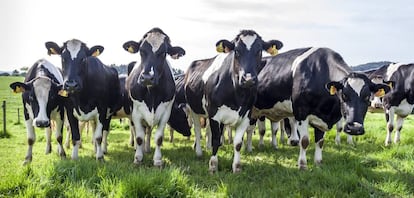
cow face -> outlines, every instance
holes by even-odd
[[[180,47],[173,47],[171,46],[169,37],[159,28],[154,28],[145,34],[143,38],[140,42],[130,41],[124,43],[123,48],[127,51],[131,53],[135,53],[140,52],[141,60],[141,64],[142,70],[140,74],[139,73],[138,83],[144,85],[142,86],[150,87],[158,84],[160,78],[163,74],[164,68],[163,68],[166,63],[166,55],[169,54],[172,58],[176,59],[184,55],[185,51]]]
[[[370,80],[363,74],[356,73],[352,73],[339,82],[331,82],[326,84],[326,87],[329,91],[331,95],[336,95],[339,97],[341,104],[341,108],[342,114],[346,121],[344,132],[345,132],[351,135],[360,135],[364,134],[364,130],[363,123],[370,101],[371,93],[379,97],[384,95],[385,93],[389,91],[389,87],[384,84],[375,84]]]
[[[40,76],[26,83],[16,82],[10,84],[10,88],[16,93],[23,93],[23,102],[25,106],[25,111],[32,120],[33,118],[33,126],[42,128],[50,126],[50,117],[52,110],[57,107],[56,98],[59,97],[58,93],[61,88],[61,85],[59,85],[54,82],[48,77]]]
[[[83,85],[83,78],[86,74],[86,70],[85,61],[87,57],[94,56],[98,56],[105,49],[101,46],[95,46],[89,49],[84,43],[78,40],[74,39],[68,41],[64,43],[63,47],[59,47],[56,43],[52,42],[48,42],[45,44],[49,54],[59,55],[61,56],[63,76],[64,80],[63,89],[67,91],[70,95],[71,94],[78,92],[82,89]]]
[[[282,48],[283,45],[281,41],[273,40],[268,42],[264,42],[260,36],[255,32],[251,30],[242,30],[240,34],[231,42],[225,40],[221,40],[216,43],[217,51],[220,52],[234,52],[233,71],[236,75],[237,83],[242,87],[246,88],[255,86],[257,83],[257,71],[261,64],[262,50],[266,50],[273,55],[276,55],[278,49]]]

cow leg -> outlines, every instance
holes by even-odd
[[[51,153],[52,149],[51,140],[51,127],[47,127],[45,128],[46,140],[46,145],[45,154],[47,154]]]
[[[130,136],[130,141],[129,139],[130,145],[130,146],[134,147],[135,143],[134,145],[135,142],[134,140],[135,134],[135,129],[134,124],[130,118],[129,120]]]
[[[142,163],[143,159],[143,148],[145,132],[144,130],[145,130],[141,122],[141,118],[136,112],[135,113],[136,109],[135,107],[133,110],[131,119],[134,124],[135,132],[135,139],[136,143],[134,160],[133,163],[138,165]]]
[[[404,119],[404,117],[402,117],[398,115],[397,114],[396,126],[396,130],[394,138],[394,143],[399,143],[400,141],[400,133],[403,125]]]
[[[281,131],[280,140],[281,144],[285,144],[285,135],[288,135],[288,137],[290,136],[290,132],[289,131],[289,135],[286,129],[285,122],[284,120],[280,120],[279,123],[280,133]]]
[[[212,148],[212,132],[210,126],[209,119],[206,119],[206,146],[207,150],[211,150]]]
[[[170,134],[170,138],[169,142],[171,142],[172,144],[174,137],[174,130],[171,126],[167,127],[169,128]]]
[[[271,145],[272,145],[274,149],[278,149],[277,135],[277,133],[279,126],[279,122],[271,122],[271,130],[272,134],[271,141]],[[282,143],[284,140],[284,134],[281,130],[280,139]]]
[[[300,144],[300,151],[298,161],[298,165],[299,169],[303,170],[307,169],[307,162],[306,155],[306,151],[309,145],[309,138],[308,123],[308,119],[307,119],[300,121],[296,121],[296,125],[300,135],[299,146]],[[296,131],[292,130],[292,135],[295,133],[295,132]],[[296,127],[294,127],[292,126],[292,129]]]
[[[212,155],[209,161],[209,169],[210,173],[215,173],[218,169],[218,160],[217,153],[218,149],[221,144],[220,140],[222,129],[223,126],[224,128],[224,125],[217,122],[217,121],[210,119],[210,125],[212,133]]]
[[[70,143],[69,143],[70,141],[72,132],[71,131],[70,126],[67,119],[65,119],[64,124],[66,128],[66,134],[65,147],[69,149],[70,147]]]
[[[163,143],[164,137],[164,131],[167,123],[170,117],[171,110],[173,103],[173,101],[172,101],[165,107],[166,111],[161,118],[158,124],[154,137],[155,145],[155,149],[153,158],[153,162],[155,167],[162,167],[163,163],[162,158],[161,148]]]
[[[236,127],[235,131],[234,144],[233,142],[234,148],[234,156],[232,166],[233,173],[237,173],[241,171],[241,167],[240,152],[242,145],[243,141],[243,137],[245,132],[250,125],[249,124],[249,119],[247,118],[243,119],[240,124]]]
[[[55,123],[55,136],[58,143],[58,153],[61,158],[66,158],[66,155],[62,142],[63,137],[62,139],[63,124],[63,120],[57,119]]]
[[[324,136],[325,132],[320,130],[316,128],[314,128],[315,140],[315,150],[314,161],[316,165],[321,165],[322,161],[322,153],[324,140]]]
[[[85,128],[86,124],[87,126],[88,121],[80,121],[79,126],[79,130],[80,136],[82,136],[82,132]],[[79,147],[82,148],[82,140],[81,142],[82,138],[81,138],[80,140]],[[87,129],[88,131],[88,128]]]
[[[78,159],[78,153],[80,141],[79,126],[78,127],[79,122],[73,115],[73,111],[67,111],[67,115],[71,131],[72,141],[73,146],[72,153],[72,157],[70,157],[74,160]]]
[[[336,145],[340,145],[341,141],[341,139],[340,135],[343,129],[343,119],[341,118],[336,124],[336,134],[335,141]]]
[[[105,154],[109,153],[108,152],[108,148],[107,150],[108,145],[108,141],[107,140],[109,133],[109,126],[108,129],[105,130],[105,128],[102,132],[102,152]]]
[[[94,136],[95,143],[96,155],[96,160],[103,161],[104,159],[104,153],[102,148],[103,136],[103,124],[101,119],[102,115],[99,115],[100,118],[98,120],[97,125],[95,129]]]
[[[389,146],[387,145],[391,144],[391,135],[394,128],[393,124],[394,120],[394,109],[392,106],[390,109],[386,109],[386,113],[385,113],[387,124],[387,135],[385,141],[385,146]]]
[[[97,122],[94,118],[93,120],[89,120],[88,122],[92,131],[95,132],[97,124]],[[95,139],[93,138],[93,134],[91,140],[92,138],[92,144],[96,143],[95,142]]]
[[[146,153],[150,153],[151,151],[151,139],[152,127],[146,127],[145,130],[146,140],[144,142],[145,147],[144,148],[144,152]]]
[[[197,158],[202,156],[202,151],[200,142],[201,136],[201,129],[200,116],[195,113],[191,110],[191,116],[193,120],[195,136],[194,148],[196,153]]]
[[[260,120],[259,118],[257,125],[258,123],[259,139],[259,145],[258,143],[259,148],[264,146],[264,139],[263,141],[264,137],[266,128],[265,127],[265,119],[260,118]]]
[[[255,122],[252,124],[251,122],[252,125],[248,125],[250,126],[246,129],[247,134],[245,135],[247,136],[246,141],[246,151],[248,152],[252,152],[252,136],[254,132],[256,124]],[[235,140],[236,136],[235,135],[233,142],[234,144]]]
[[[25,159],[23,163],[24,166],[32,161],[32,154],[33,144],[34,144],[36,139],[35,132],[33,125],[33,120],[31,119],[29,119],[27,120],[26,121],[27,136],[28,142],[28,148]]]
[[[232,131],[232,129],[233,131],[232,126],[228,125],[227,129],[228,135],[228,143],[231,144],[233,143]]]

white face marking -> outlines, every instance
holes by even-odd
[[[295,76],[295,71],[296,73],[297,68],[300,64],[301,62],[307,58],[314,52],[320,48],[312,47],[301,55],[296,58],[293,62],[292,64],[291,71],[293,72],[292,75]]]
[[[356,78],[349,78],[347,81],[348,83],[351,87],[357,94],[359,97],[361,93],[361,91],[362,89],[365,84],[365,83],[362,79]]]
[[[157,51],[164,42],[166,37],[165,35],[158,32],[151,32],[153,33],[148,33],[145,39],[152,47],[152,51],[155,52]]]
[[[63,77],[61,73],[58,69],[57,67],[56,67],[48,61],[44,59],[38,60],[39,64],[38,66],[42,65],[56,78],[59,82],[61,85],[63,82]]]
[[[400,67],[405,64],[401,63],[397,63],[395,64],[391,63],[388,67],[386,72],[386,76],[384,78],[385,80],[389,80],[391,77],[399,68]]]
[[[49,93],[51,88],[51,83],[50,79],[46,78],[40,77],[33,82],[33,86],[34,90],[37,100],[39,107],[39,112],[36,118],[34,118],[34,124],[37,120],[44,121],[48,121],[49,119],[47,115],[46,108],[47,110],[47,105],[49,97]]]
[[[223,64],[224,61],[227,56],[233,56],[234,52],[233,51],[229,53],[221,53],[216,56],[213,62],[210,66],[204,73],[202,77],[202,79],[204,82],[205,83],[212,74],[219,69],[220,69]]]
[[[234,110],[233,110],[225,105],[222,106],[218,107],[218,109],[216,113],[212,118],[214,120],[223,124],[228,125],[234,126],[235,125],[243,118],[239,116],[239,113],[240,109],[236,111]]]
[[[240,38],[242,41],[246,46],[247,50],[250,50],[257,37],[256,33],[255,35],[241,35]]]
[[[66,48],[69,52],[71,56],[72,60],[74,60],[77,56],[77,55],[79,52],[80,51],[82,42],[78,40],[74,39],[69,41],[68,41],[66,45]]]

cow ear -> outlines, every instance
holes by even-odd
[[[177,59],[185,55],[185,50],[183,48],[179,47],[169,47],[168,52],[167,52],[173,59]]]
[[[137,53],[139,50],[140,46],[140,42],[130,41],[127,42],[123,44],[123,48],[127,51],[131,53]]]
[[[266,50],[270,55],[274,56],[278,54],[278,50],[279,50],[283,47],[283,43],[281,41],[277,40],[271,40],[269,41],[264,43],[263,48],[263,50]]]
[[[45,45],[45,46],[48,51],[48,55],[60,55],[62,51],[61,47],[60,47],[54,42],[48,41],[50,42],[46,42]]]
[[[132,61],[134,62],[129,63],[127,67],[128,71],[128,76],[130,73],[133,69],[136,63],[136,61]]]
[[[222,39],[224,40],[219,40],[216,44],[216,51],[220,53],[226,53],[231,51],[234,50],[234,44],[231,42],[227,40],[226,40]]]
[[[104,47],[99,45],[95,46],[92,46],[94,47],[90,48],[89,52],[89,56],[93,56],[96,57],[100,55],[104,50]]]
[[[331,94],[329,95],[334,95],[338,92],[337,91],[343,88],[343,86],[340,82],[334,81],[327,83],[325,89],[326,87],[327,91]]]
[[[370,87],[371,92],[377,97],[382,97],[391,90],[391,87],[387,84],[374,84],[374,85]]]
[[[14,82],[9,85],[11,89],[12,89],[14,93],[23,93],[23,92],[31,90],[31,86],[27,84],[20,82]]]

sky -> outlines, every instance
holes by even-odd
[[[119,65],[140,59],[138,54],[131,54],[123,50],[122,44],[130,40],[139,41],[145,33],[154,27],[159,27],[170,37],[172,46],[180,46],[186,50],[186,55],[177,60],[168,59],[173,67],[186,70],[192,61],[216,56],[215,43],[222,39],[232,40],[243,29],[255,30],[265,41],[275,39],[282,41],[285,45],[279,52],[284,52],[292,49],[312,46],[319,47],[328,47],[341,54],[345,61],[351,66],[369,62],[388,61],[409,63],[414,62],[414,4],[409,0],[254,0],[169,0],[162,1],[120,0],[112,1],[90,0],[0,0],[0,71],[9,71],[33,65],[38,59],[45,58],[57,66],[61,65],[59,56],[48,56],[44,44],[48,41],[53,41],[60,45],[73,38],[83,41],[88,46],[101,45],[106,48],[99,58],[107,65],[114,64]]]

